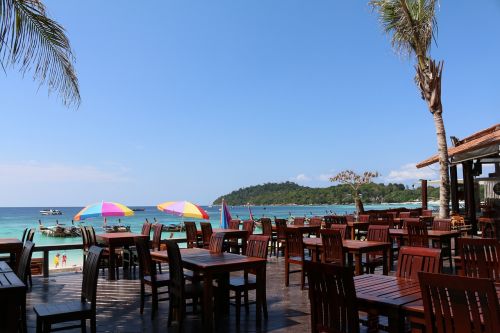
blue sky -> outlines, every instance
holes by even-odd
[[[436,166],[417,172],[410,166],[436,152],[436,142],[433,121],[413,82],[414,69],[411,61],[395,54],[366,1],[227,0],[203,1],[180,0],[155,2],[47,0],[48,13],[66,28],[77,60],[76,67],[81,86],[82,104],[78,110],[64,108],[55,94],[48,95],[45,87],[38,87],[29,74],[22,78],[15,68],[0,74],[1,115],[0,130],[0,206],[34,206],[81,205],[100,200],[112,200],[131,205],[153,205],[166,200],[190,200],[205,205],[220,195],[241,187],[267,182],[293,180],[308,186],[329,186],[328,176],[343,169],[376,170],[382,174],[378,181],[401,181],[409,184],[421,177],[434,178]],[[444,117],[448,135],[462,137],[500,121],[499,65],[500,1],[484,0],[480,6],[471,1],[442,1],[438,14],[439,34],[431,55],[445,61],[443,84]]]

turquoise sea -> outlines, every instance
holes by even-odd
[[[50,237],[38,232],[39,219],[46,226],[55,225],[57,220],[60,224],[71,225],[72,217],[77,214],[83,207],[49,207],[63,211],[63,215],[51,216],[42,216],[39,211],[47,207],[8,207],[0,209],[0,238],[21,238],[25,227],[34,227],[37,231],[34,238],[35,244],[60,244],[81,243],[81,238],[68,238]],[[291,216],[303,216],[310,217],[315,215],[338,214],[352,213],[356,208],[352,205],[323,205],[319,206],[250,206],[255,219],[263,217],[274,217],[287,218]],[[135,216],[120,218],[122,225],[130,225],[132,232],[140,232],[143,223],[147,218],[151,223],[156,219],[159,223],[168,224],[177,224],[183,221],[182,218],[166,214],[157,210],[156,207],[140,207],[146,210],[135,212]],[[66,267],[79,266],[82,262],[82,255],[80,250],[66,251],[67,259]],[[213,227],[218,227],[220,220],[220,206],[201,206],[208,212]],[[245,206],[230,206],[230,211],[233,218],[248,219],[250,210]],[[365,205],[365,209],[386,209],[390,207],[401,207],[416,208],[421,204],[382,204],[380,205]],[[83,225],[93,225],[97,233],[102,233],[103,218],[95,218],[83,221]],[[118,224],[119,218],[106,218],[109,225]],[[55,253],[51,253],[50,264],[53,268]],[[184,233],[174,233],[173,237],[185,237]],[[171,237],[170,233],[164,233],[164,238]],[[40,257],[41,253],[35,253],[33,257]]]

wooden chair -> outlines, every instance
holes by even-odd
[[[434,219],[432,225],[432,230],[449,231],[451,231],[451,219],[441,219],[437,218],[439,219]]]
[[[407,229],[407,223],[410,222],[420,222],[420,220],[421,219],[412,217],[408,217],[406,218],[402,218],[402,227],[403,229]]]
[[[157,223],[152,226],[153,232],[153,238],[151,244],[151,249],[154,251],[160,251],[161,249],[161,238],[163,230],[163,224],[159,223]],[[159,260],[155,260],[153,259],[156,263],[158,267],[158,270],[161,275],[162,272],[161,263],[163,263]]]
[[[262,231],[262,235],[267,236],[269,237],[270,247],[269,255],[271,256],[274,249],[275,249],[277,241],[277,236],[273,235],[271,219],[267,218],[261,218],[260,220]]]
[[[370,215],[366,214],[360,214],[358,217],[358,221],[361,222],[369,222],[370,220]]]
[[[277,231],[277,243],[275,249],[275,255],[278,256],[277,254],[280,249],[283,253],[283,251],[286,246],[286,236],[287,220],[285,219],[275,219],[275,223]]]
[[[353,279],[353,271],[348,267],[344,267],[320,263],[310,262],[304,262],[304,268],[307,272],[309,287],[309,296],[311,312],[311,332],[315,333],[326,332],[335,332],[358,333],[360,329],[355,287]]]
[[[420,222],[413,222],[407,221],[408,241],[408,246],[425,247],[429,247],[429,241],[427,227],[426,223]]]
[[[399,218],[405,219],[403,218],[409,218],[411,217],[411,213],[408,211],[403,211],[399,213]]]
[[[432,210],[422,210],[422,212],[421,216],[432,216]]]
[[[200,223],[202,234],[202,236],[203,248],[207,249],[209,248],[210,240],[211,236],[213,232],[212,229],[212,225],[208,222],[202,222]]]
[[[166,299],[159,299],[159,294],[161,294],[158,290],[159,288],[168,287],[170,283],[170,278],[169,273],[157,274],[156,265],[151,257],[149,246],[149,240],[142,237],[135,237],[134,240],[137,252],[139,264],[139,275],[141,283],[141,290],[140,313],[143,314],[145,297],[148,296],[152,296],[152,305],[151,318],[153,320],[158,309],[158,302],[162,300],[168,300]],[[151,289],[151,295],[145,295],[145,286],[148,285]]]
[[[289,276],[291,273],[300,272],[301,274],[301,289],[304,289],[305,281],[305,273],[303,267],[305,259],[303,239],[302,231],[299,230],[286,228],[285,230],[286,234],[285,261],[285,286],[289,287]],[[290,264],[299,265],[301,269],[294,271],[290,271]]]
[[[368,241],[389,242],[389,225],[369,225],[368,230],[367,239]],[[371,252],[366,256],[367,260],[365,264],[367,272],[374,273],[375,268],[383,265],[383,254],[381,250],[377,252]]]
[[[212,233],[211,238],[209,244],[209,251],[213,253],[222,253],[224,245],[225,233],[222,232]]]
[[[255,222],[252,220],[246,220],[244,221],[243,222],[243,230],[247,231],[248,232],[248,236],[252,235],[254,231],[255,226]]]
[[[304,225],[305,221],[305,217],[295,217],[293,220],[292,224],[295,225],[302,225],[300,226]]]
[[[196,224],[195,222],[186,221],[184,223],[186,231],[187,245],[188,248],[193,248],[204,247],[200,244],[198,240],[198,236]]]
[[[239,230],[240,228],[241,220],[237,219],[233,219],[229,221],[228,226],[229,229]]]
[[[460,272],[460,275],[471,277],[494,279],[496,282],[500,282],[500,243],[495,239],[489,239],[483,238],[479,239],[467,238],[459,238],[457,244],[457,249],[461,259],[462,268]]]
[[[343,237],[339,230],[328,229],[324,229],[320,231],[323,248],[323,250],[321,258],[321,262],[326,263],[337,264],[335,265],[345,266],[345,253],[342,241]]]
[[[182,264],[182,257],[177,243],[171,240],[167,240],[166,243],[169,262],[170,283],[169,290],[169,303],[168,326],[169,328],[175,319],[179,324],[179,331],[182,332],[183,323],[186,311],[186,299],[193,299],[193,308],[196,308],[196,300],[202,298],[203,294],[203,288],[201,283],[186,284]]]
[[[320,217],[316,216],[309,219],[309,225],[312,226],[321,226],[323,222],[323,219]]]
[[[86,226],[85,229],[88,245],[89,251],[91,246],[100,246],[97,242],[94,228],[91,226]],[[109,262],[110,252],[108,247],[102,247],[103,251],[100,256],[100,266],[104,275],[105,271],[105,267],[109,269]],[[117,280],[119,277],[119,263],[121,260],[121,253],[115,252],[115,256],[117,257],[115,271]]]
[[[135,246],[131,246],[128,248],[124,248],[122,252],[123,258],[124,268],[126,263],[127,264],[128,264],[129,271],[134,270],[134,275],[135,273],[135,269],[139,262],[138,261],[138,255]],[[151,230],[151,222],[150,224],[147,220],[143,223],[141,231],[141,235],[147,236],[148,241],[149,243],[149,239]]]
[[[16,258],[17,263],[15,272],[19,279],[27,286],[30,275],[31,261],[32,255],[34,248],[34,243],[28,240],[27,239],[24,243],[23,249],[19,258]],[[21,324],[24,333],[28,332],[27,331],[26,314],[26,300],[25,297],[22,301],[21,310]],[[29,284],[32,286],[32,283]]]
[[[419,279],[422,295],[424,310],[426,333],[432,333],[445,332],[450,333],[455,332],[459,333],[464,332],[470,332],[474,333],[485,332],[500,332],[500,307],[498,298],[493,280],[467,277],[419,272]]]
[[[330,229],[332,225],[343,224],[347,224],[347,216],[343,215],[327,215],[329,216],[324,216],[325,226],[326,229]]]
[[[239,327],[240,320],[241,298],[243,293],[246,313],[249,314],[249,302],[248,291],[257,289],[257,284],[255,276],[256,272],[253,270],[245,270],[243,277],[230,277],[229,289],[235,292],[236,310],[236,326]],[[248,237],[248,242],[246,256],[267,259],[268,249],[269,236],[259,235],[252,235]],[[267,320],[268,315],[267,308],[267,303],[264,299],[263,306],[264,316]]]
[[[63,328],[66,329],[81,327],[85,332],[86,319],[90,319],[92,333],[96,333],[96,300],[98,273],[102,253],[103,249],[96,246],[91,246],[88,252],[87,257],[84,263],[82,288],[80,300],[71,302],[50,304],[39,304],[34,306],[34,310],[37,320],[36,326],[37,332],[51,332],[51,324],[61,323],[71,321],[80,321],[80,325],[74,325]]]
[[[401,247],[399,252],[396,276],[414,280],[418,279],[418,272],[440,273],[441,269],[441,250],[435,249],[416,247]]]
[[[336,230],[340,232],[342,236],[342,239],[347,239],[347,224],[332,224],[329,229],[332,230]]]

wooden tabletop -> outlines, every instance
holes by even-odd
[[[115,233],[109,233],[97,234],[96,237],[98,237],[102,239],[120,239],[124,238],[143,237],[147,237],[144,235],[135,233],[127,232],[117,232]]]
[[[364,304],[364,307],[369,304],[374,308],[385,306],[386,307],[398,308],[405,304],[421,299],[419,281],[401,278],[393,276],[374,274],[366,274],[354,277],[357,298],[360,303]]]
[[[343,247],[349,250],[372,250],[375,248],[385,248],[391,245],[390,243],[374,241],[347,240],[343,240]],[[318,238],[303,238],[303,241],[306,246],[311,246],[322,247],[322,242],[321,238],[317,237]]]
[[[431,237],[445,237],[449,236],[450,237],[457,237],[461,235],[460,231],[456,230],[447,231],[437,230],[428,230],[428,236]],[[389,232],[391,236],[406,236],[409,234],[408,233],[407,229],[389,229]]]
[[[13,288],[22,290],[26,289],[24,284],[17,276],[14,272],[10,271],[11,272],[6,272],[0,273],[0,292],[8,290],[12,290]]]

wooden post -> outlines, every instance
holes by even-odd
[[[43,253],[43,277],[45,278],[49,277],[49,252],[48,250],[44,250]]]
[[[421,196],[422,206],[422,210],[427,210],[428,208],[428,193],[427,184],[427,180],[423,179],[421,179]]]
[[[463,167],[464,185],[465,199],[466,217],[471,225],[472,229],[472,235],[476,235],[478,230],[477,226],[476,215],[476,210],[474,196],[474,178],[472,172],[473,162],[471,159],[470,161],[466,161],[462,163]]]
[[[458,166],[454,165],[450,167],[450,183],[451,205],[451,209],[453,213],[459,214],[459,210],[458,189],[458,182],[457,171],[457,167]]]

